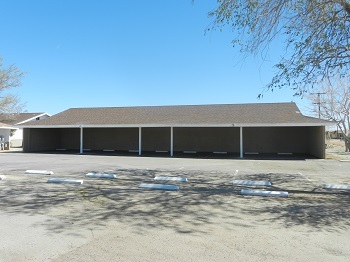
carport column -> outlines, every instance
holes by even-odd
[[[139,127],[139,156],[141,156],[142,150],[142,129],[143,128]]]
[[[170,156],[173,156],[173,127],[171,127],[171,132],[170,136],[171,134],[170,139]]]
[[[83,128],[84,127],[80,126],[80,154],[83,154]]]
[[[243,158],[243,127],[240,127],[240,158]]]

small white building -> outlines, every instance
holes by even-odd
[[[16,127],[17,125],[24,124],[28,122],[46,119],[51,116],[46,113],[10,113],[8,114],[0,114],[0,137],[4,142],[9,144],[10,147],[22,147],[23,135],[23,129]]]
[[[4,123],[0,122],[0,150],[4,150],[9,148],[9,139],[11,132],[12,129],[13,131],[13,127]]]

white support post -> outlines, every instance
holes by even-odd
[[[240,127],[240,158],[243,158],[243,127]]]
[[[83,154],[83,128],[84,127],[80,126],[80,154]]]
[[[171,127],[170,140],[170,155],[172,158],[173,154],[173,127]]]
[[[142,152],[142,129],[143,128],[139,127],[139,156],[141,156]]]

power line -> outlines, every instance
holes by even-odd
[[[318,96],[318,101],[313,103],[313,104],[317,104],[318,105],[318,109],[319,119],[321,118],[320,112],[321,108],[320,107],[321,103],[320,99],[320,95],[326,94],[326,92],[314,92],[316,93],[311,93],[309,94],[313,95],[317,94]]]

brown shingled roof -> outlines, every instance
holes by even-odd
[[[313,126],[328,125],[328,121],[321,120],[314,118],[303,116],[299,110],[295,103],[258,103],[254,104],[232,104],[210,105],[169,106],[151,106],[129,107],[112,107],[90,108],[72,108],[43,120],[25,123],[21,127],[79,127],[77,126],[92,127],[153,126],[257,126],[270,126],[279,125],[283,126],[302,125],[309,125]]]
[[[0,122],[0,128],[10,129],[13,127],[9,125],[4,123]]]
[[[1,114],[0,115],[0,122],[6,123],[7,124],[14,125],[20,123],[29,119],[37,117],[45,113],[6,113],[8,114],[3,113]]]

